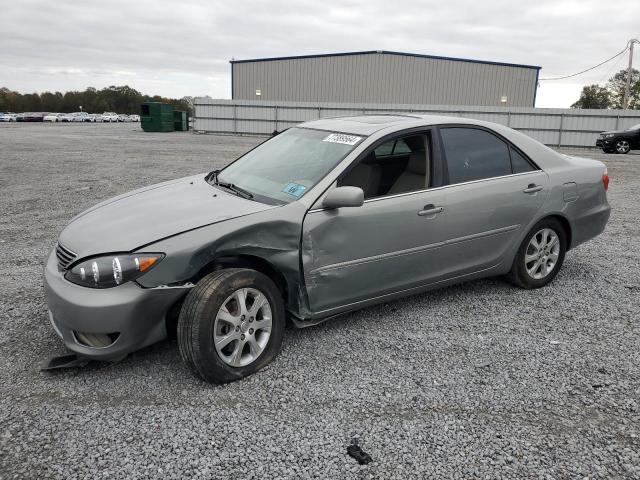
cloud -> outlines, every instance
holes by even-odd
[[[409,0],[384,1],[328,0],[321,2],[305,0],[249,0],[236,2],[143,0],[137,1],[82,2],[39,0],[3,0],[3,39],[0,43],[0,85],[22,91],[82,89],[88,86],[102,87],[114,84],[128,84],[147,93],[169,96],[202,95],[230,97],[229,59],[381,49],[539,65],[543,67],[542,76],[558,76],[584,69],[621,50],[628,39],[640,35],[637,15],[629,14],[617,16],[615,28],[602,20],[600,0],[522,2],[513,0],[457,1],[442,2]],[[610,64],[562,85],[543,83],[539,93],[540,101],[556,106],[567,106],[577,99],[581,85],[601,81]],[[616,11],[636,12],[638,0],[617,0]]]

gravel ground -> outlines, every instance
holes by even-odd
[[[612,180],[609,197],[614,211],[605,234],[569,253],[562,271],[552,286],[531,292],[515,289],[498,278],[473,282],[369,308],[307,330],[287,330],[281,355],[268,368],[247,379],[224,386],[210,386],[194,378],[180,360],[175,341],[166,341],[134,354],[116,365],[96,364],[80,369],[44,374],[37,369],[40,360],[66,351],[48,323],[41,279],[43,260],[69,218],[100,200],[148,184],[209,170],[224,164],[259,142],[259,138],[199,135],[188,133],[144,134],[136,124],[7,124],[0,125],[0,381],[0,478],[373,478],[640,478],[640,240],[640,155],[614,156],[584,149],[580,154],[606,160]],[[354,437],[374,461],[362,467],[345,452]]]

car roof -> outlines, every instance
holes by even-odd
[[[361,135],[371,135],[381,130],[387,129],[391,131],[423,126],[454,123],[483,125],[488,126],[495,126],[495,124],[466,118],[434,115],[404,114],[372,114],[370,115],[348,116],[327,118],[306,122],[299,125],[299,127],[340,132]]]
[[[503,125],[491,122],[462,117],[412,114],[406,115],[399,114],[391,115],[383,115],[377,114],[372,115],[348,116],[322,119],[301,123],[298,127],[309,128],[365,136],[370,136],[376,134],[382,136],[407,129],[449,124],[474,125],[487,128],[513,143],[528,156],[533,159],[544,169],[552,167],[563,161],[562,157],[545,145],[523,133]]]

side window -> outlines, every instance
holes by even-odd
[[[391,155],[397,155],[410,154],[411,150],[403,138],[398,138],[386,142],[381,145],[375,149],[375,153],[376,157],[386,156]]]
[[[511,161],[507,144],[495,136],[484,130],[471,128],[457,127],[441,128],[441,133],[448,169],[450,184],[460,183],[470,181],[501,176],[511,174]]]
[[[406,154],[410,154],[411,153],[411,149],[410,148],[407,144],[404,139],[401,138],[397,140],[394,150],[394,155]]]
[[[356,186],[362,188],[366,199],[427,189],[430,184],[431,160],[431,138],[429,133],[397,137],[384,142],[373,151],[358,159],[357,163],[338,179],[337,186]]]
[[[512,147],[510,147],[511,161],[512,169],[513,173],[523,173],[536,170],[527,159],[515,149]]]
[[[376,157],[391,155],[393,152],[396,141],[395,139],[384,143],[375,149],[375,153]]]

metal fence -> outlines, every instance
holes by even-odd
[[[195,132],[265,135],[291,127],[302,122],[321,118],[350,115],[406,113],[458,116],[499,123],[520,131],[545,144],[558,147],[581,147],[594,146],[597,135],[602,131],[623,129],[640,123],[640,111],[524,108],[520,107],[444,106],[412,105],[319,103],[237,100],[223,100],[198,97],[195,102],[194,128]]]

